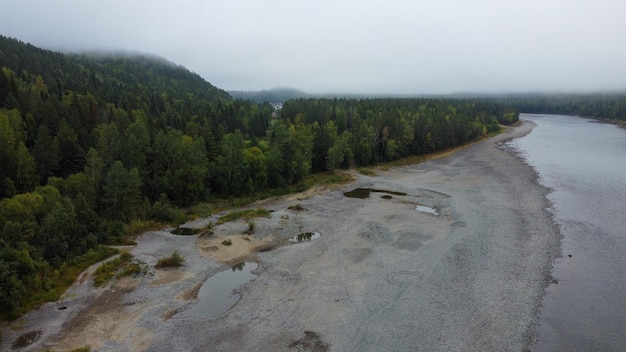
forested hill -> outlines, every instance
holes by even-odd
[[[144,109],[156,112],[166,104],[177,104],[182,106],[202,100],[215,102],[219,98],[230,99],[229,94],[207,82],[198,75],[159,57],[137,53],[104,54],[100,53],[74,54],[64,54],[38,48],[32,45],[23,43],[15,39],[0,36],[0,65],[13,71],[20,78],[27,81],[33,76],[40,76],[46,85],[46,94],[60,97],[65,92],[72,91],[80,93],[88,92],[102,103],[113,103],[126,109]],[[6,98],[7,90],[0,90],[0,98]]]

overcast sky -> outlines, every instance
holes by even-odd
[[[626,3],[622,0],[371,0],[85,0],[0,0],[0,33],[42,47],[59,50],[124,49],[156,54],[196,72],[213,84],[226,90],[258,90],[276,87],[293,87],[312,93],[393,93],[442,94],[460,92],[595,91],[626,89]]]

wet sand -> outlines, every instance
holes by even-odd
[[[524,351],[530,344],[538,310],[553,259],[559,254],[559,235],[547,209],[546,190],[538,184],[533,170],[501,145],[505,140],[527,134],[534,126],[527,122],[495,137],[472,145],[448,157],[378,173],[373,177],[358,175],[353,183],[334,189],[263,201],[256,205],[272,210],[272,217],[255,219],[255,232],[244,240],[247,224],[243,221],[217,226],[213,237],[238,239],[248,250],[229,249],[233,257],[217,241],[197,236],[175,236],[163,231],[144,234],[132,253],[148,267],[151,274],[115,284],[88,298],[67,298],[62,302],[50,304],[24,317],[19,330],[5,332],[3,349],[18,334],[37,329],[47,332],[31,347],[33,351],[47,346],[59,351],[89,344],[99,351],[141,350],[158,351],[401,351]],[[223,263],[243,260],[258,262],[257,278],[237,289],[243,297],[229,312],[215,318],[170,318],[195,303],[198,286],[211,275],[229,267]],[[168,255],[176,249],[186,258],[185,268],[173,273],[162,273],[153,268],[158,259]],[[342,193],[359,187],[407,193],[396,195],[375,192],[365,199],[346,198]],[[61,303],[69,307],[61,317],[55,310],[56,325],[45,325],[45,313]],[[306,231],[321,233],[321,237],[311,242],[291,243],[287,239]],[[439,215],[416,211],[418,205],[435,208]],[[116,324],[96,323],[94,316],[109,317]],[[197,221],[193,226],[202,227],[216,218]],[[288,209],[299,204],[307,210]]]

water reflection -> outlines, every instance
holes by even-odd
[[[426,213],[437,216],[439,214],[435,208],[433,208],[426,206],[421,205],[417,205],[416,208],[417,211],[421,212]]]
[[[257,277],[257,275],[250,273],[258,268],[258,264],[253,262],[243,262],[232,266],[230,270],[226,270],[218,273],[208,278],[202,286],[198,294],[198,302],[193,306],[187,310],[175,315],[174,318],[197,317],[212,317],[220,315],[226,312],[240,300],[241,296],[237,293],[233,292],[236,288],[248,282]]]
[[[344,191],[344,196],[348,197],[353,198],[365,199],[369,197],[371,193],[375,192],[380,193],[384,193],[392,195],[405,196],[407,195],[407,193],[394,191],[385,190],[369,188],[357,188],[351,191],[345,192]]]

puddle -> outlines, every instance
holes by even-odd
[[[37,330],[33,331],[31,331],[21,335],[13,341],[11,345],[11,349],[14,350],[25,348],[33,343],[41,336],[42,332],[43,331]]]
[[[200,289],[198,296],[198,301],[195,305],[184,311],[173,316],[173,318],[200,317],[213,317],[221,315],[227,311],[238,302],[241,297],[239,294],[233,292],[234,289],[248,282],[258,276],[250,272],[258,268],[258,264],[253,262],[244,262],[234,265],[231,269],[220,272],[207,279]]]
[[[58,310],[65,310],[69,307],[65,306],[61,306],[56,309]]]
[[[179,235],[184,235],[182,236],[190,235],[194,235],[199,233],[203,230],[201,229],[196,229],[181,227],[171,231],[172,234]]]
[[[319,238],[322,235],[318,232],[305,232],[293,237],[288,240],[291,242],[298,242],[311,241]]]
[[[370,195],[370,193],[385,193],[391,195],[404,196],[408,195],[406,193],[393,191],[376,189],[368,188],[357,188],[351,191],[344,192],[344,196],[352,198],[367,199]]]
[[[438,216],[439,214],[435,208],[427,207],[428,206],[417,205],[416,208],[417,211],[430,214],[433,215]]]

